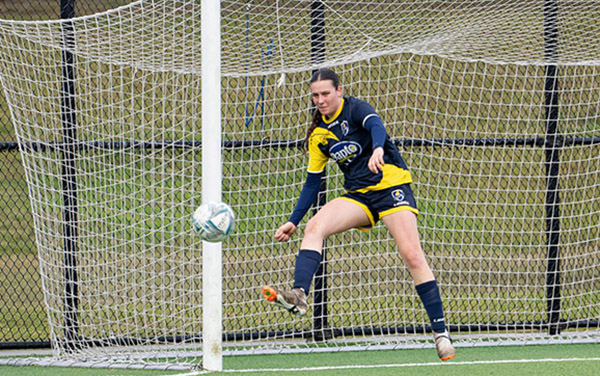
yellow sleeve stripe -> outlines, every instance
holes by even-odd
[[[339,141],[335,134],[329,130],[321,127],[316,127],[311,134],[309,141],[309,148],[311,144],[317,144],[314,146],[316,146],[321,143],[325,144],[327,139],[333,139],[337,141]]]
[[[318,127],[313,130],[309,139],[308,148],[309,156],[308,171],[314,173],[319,173],[323,171],[328,160],[328,157],[320,150],[319,145],[323,144],[323,145],[327,144],[329,138],[330,139],[338,140],[336,136],[330,131],[320,127]]]

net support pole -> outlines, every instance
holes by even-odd
[[[64,303],[65,339],[64,350],[69,351],[80,347],[79,334],[78,309],[79,302],[78,287],[77,258],[78,249],[77,212],[77,202],[75,157],[76,129],[75,81],[74,70],[74,57],[72,51],[75,45],[73,22],[68,20],[74,18],[74,0],[61,0],[60,4],[61,8],[60,17],[64,20],[61,25],[62,48],[61,113],[63,144],[61,170],[61,184],[63,205],[62,218],[64,257],[64,272],[65,292]]]
[[[326,329],[328,327],[327,316],[327,257],[326,240],[324,240],[322,250],[322,261],[315,275],[313,291],[314,291],[313,320],[313,338],[316,340],[322,340],[333,337]],[[324,3],[321,1],[311,1],[311,60],[314,65],[323,63],[325,56],[325,36]],[[314,213],[327,202],[326,187],[326,169],[324,171],[317,198],[314,204]]]
[[[544,28],[545,56],[547,63],[545,70],[545,105],[546,123],[545,160],[546,180],[547,184],[545,210],[546,216],[547,260],[546,287],[548,334],[553,335],[560,333],[560,312],[561,306],[559,237],[560,233],[559,190],[559,167],[560,157],[559,152],[562,145],[562,139],[558,135],[558,80],[557,75],[558,41],[558,29],[557,25],[558,15],[558,9],[557,0],[544,0]]]
[[[221,201],[222,190],[221,117],[221,38],[220,34],[221,22],[220,0],[201,0],[201,48],[202,132],[202,202]],[[222,243],[211,243],[204,241],[202,255],[202,297],[203,325],[202,330],[203,352],[203,368],[210,371],[222,371]]]

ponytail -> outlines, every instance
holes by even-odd
[[[320,111],[316,108],[315,108],[313,112],[311,123],[307,131],[305,138],[303,142],[302,147],[305,152],[308,151],[310,137],[315,128],[317,127],[321,120],[322,116]]]

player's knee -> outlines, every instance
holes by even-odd
[[[324,238],[324,226],[315,218],[311,218],[306,225],[304,232],[304,237],[315,238]]]
[[[408,250],[402,250],[401,253],[404,261],[409,269],[420,269],[427,265],[427,262],[420,248],[416,247],[417,248],[412,248]]]

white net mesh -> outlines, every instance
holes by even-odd
[[[350,232],[327,239],[325,272],[309,302],[317,310],[301,321],[267,305],[259,296],[262,284],[290,287],[301,231],[290,243],[280,244],[273,240],[274,230],[288,218],[305,178],[306,158],[299,147],[312,114],[307,82],[313,69],[325,65],[339,73],[345,93],[373,103],[411,169],[420,213],[419,224],[423,247],[440,284],[446,310],[446,318],[458,346],[494,343],[549,343],[559,341],[598,341],[600,309],[600,152],[600,29],[600,1],[222,1],[223,200],[232,206],[238,217],[236,233],[223,244],[224,348],[232,353],[245,352],[429,346],[428,321],[410,278],[387,231],[379,226],[367,234]],[[109,12],[65,22],[0,22],[1,77],[22,151],[32,203],[48,315],[59,360],[186,364],[196,362],[202,337],[201,243],[191,230],[190,218],[201,197],[200,1],[142,0]],[[72,54],[74,107],[65,106],[63,46]],[[328,169],[327,198],[341,193],[341,177],[333,164]],[[544,87],[555,79],[558,84],[555,97]],[[546,231],[551,214],[556,235]],[[72,131],[64,116],[74,114]],[[65,35],[73,37],[73,44],[63,42]]]

